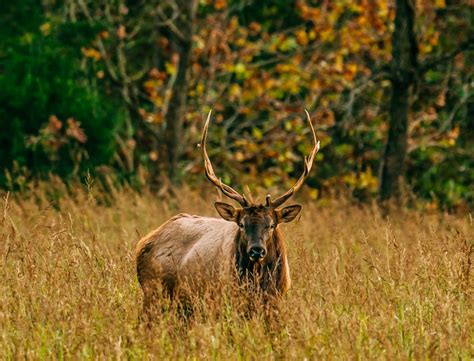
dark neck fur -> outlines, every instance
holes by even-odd
[[[288,267],[286,259],[286,252],[284,244],[282,240],[282,235],[280,230],[276,229],[273,235],[272,241],[267,250],[268,253],[262,263],[258,263],[251,261],[246,252],[245,248],[240,241],[240,232],[237,233],[235,241],[235,263],[238,275],[241,282],[247,282],[256,286],[266,293],[273,294],[277,294],[285,292],[289,286],[288,271]]]

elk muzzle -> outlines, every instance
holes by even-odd
[[[255,262],[259,262],[263,260],[266,255],[267,252],[265,248],[260,245],[254,245],[250,247],[248,251],[248,255],[251,261]]]

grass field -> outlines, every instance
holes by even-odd
[[[375,208],[354,206],[345,201],[305,202],[301,219],[285,227],[293,283],[289,293],[280,301],[277,320],[267,322],[260,311],[243,318],[237,300],[223,297],[219,302],[202,302],[203,313],[184,324],[173,311],[162,311],[151,330],[138,323],[142,299],[134,267],[133,250],[138,239],[179,211],[216,216],[212,203],[216,198],[209,187],[206,198],[187,190],[180,192],[180,201],[163,201],[149,194],[140,195],[128,190],[112,190],[106,203],[94,189],[82,190],[51,205],[46,196],[51,190],[43,183],[28,197],[4,195],[0,207],[0,359],[305,359],[472,359],[474,355],[474,311],[473,262],[474,222],[471,215],[422,214],[414,211],[398,211],[385,220]]]

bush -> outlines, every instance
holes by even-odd
[[[6,27],[13,30],[0,32],[0,52],[2,60],[0,71],[0,140],[3,149],[0,155],[0,185],[4,186],[7,180],[5,170],[26,168],[31,175],[42,175],[52,172],[64,177],[94,169],[98,165],[111,163],[115,145],[114,134],[122,121],[124,112],[110,99],[104,97],[92,77],[87,75],[88,68],[81,65],[81,42],[88,42],[87,31],[81,32],[85,37],[70,39],[66,36],[70,25],[61,23],[53,18],[33,16],[33,20],[15,14],[29,12],[33,14],[43,13],[41,6],[26,2],[18,10],[7,4],[10,16],[2,21]]]

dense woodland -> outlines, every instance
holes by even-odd
[[[58,176],[65,181],[93,178],[159,190],[184,183],[197,188],[204,179],[201,154],[197,146],[206,114],[212,107],[214,116],[209,135],[210,155],[223,181],[256,188],[287,187],[302,171],[303,157],[311,148],[310,131],[305,120],[304,108],[309,110],[322,145],[305,192],[314,199],[345,195],[359,201],[390,200],[430,209],[465,210],[474,205],[474,5],[470,0],[338,0],[334,1],[284,0],[26,0],[0,2],[0,145],[0,187],[12,191],[28,191],[36,180]]]

